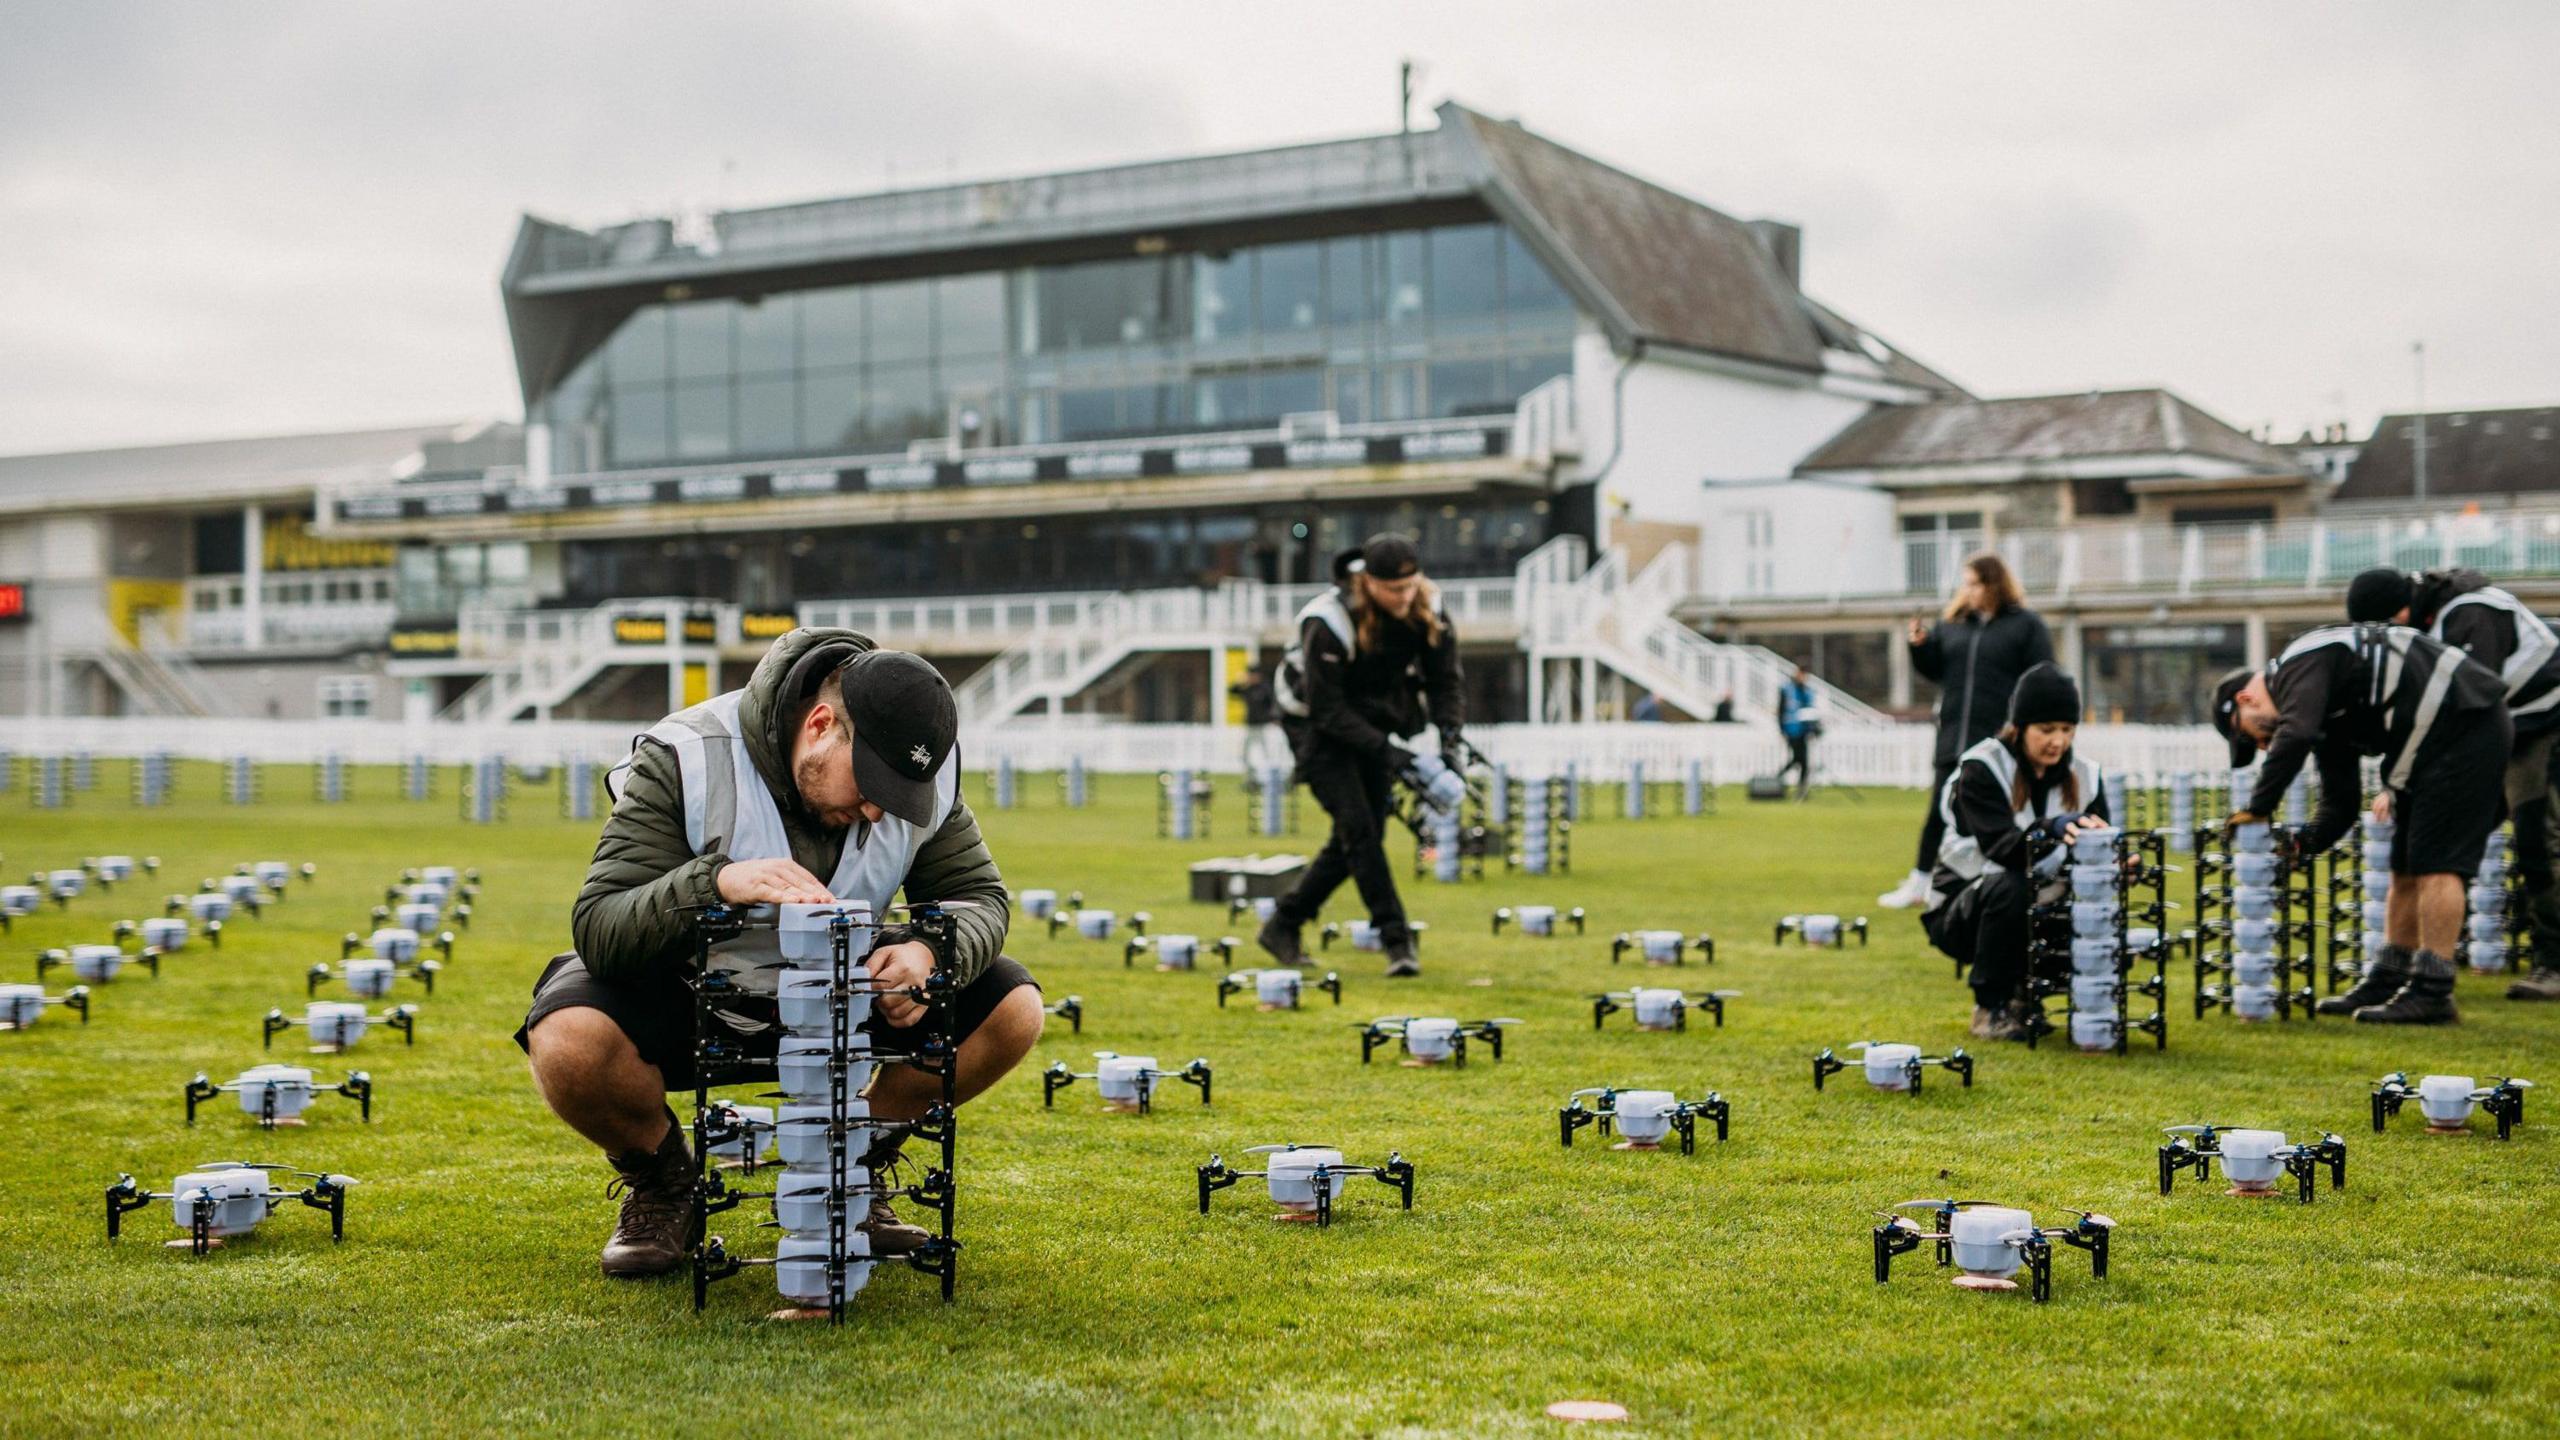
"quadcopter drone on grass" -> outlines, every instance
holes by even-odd
[[[1961,1047],[1940,1058],[1926,1055],[1920,1046],[1898,1043],[1859,1041],[1842,1048],[1853,1053],[1867,1082],[1876,1089],[1917,1094],[1922,1090],[1925,1070],[1930,1067],[1944,1068],[1958,1075],[1966,1089],[1973,1085],[1974,1059]],[[1854,1062],[1841,1060],[1827,1047],[1812,1060],[1812,1072],[1816,1090],[1823,1090],[1826,1076],[1848,1068]]]
[[[2525,1091],[2534,1087],[2532,1081],[2511,1077],[2493,1077],[2485,1084],[2476,1084],[2471,1076],[2425,1075],[2413,1086],[2404,1072],[2393,1072],[2376,1082],[2370,1099],[2372,1128],[2378,1134],[2408,1099],[2416,1098],[2431,1134],[2465,1134],[2473,1107],[2485,1110],[2495,1119],[2497,1139],[2509,1140],[2513,1127],[2523,1122]]]
[[[1102,908],[1078,908],[1071,911],[1063,910],[1053,911],[1047,918],[1047,934],[1054,940],[1062,928],[1072,926],[1082,938],[1090,940],[1107,940],[1115,933],[1119,919],[1117,912]],[[1128,918],[1133,935],[1144,937],[1152,918],[1149,912],[1132,912]]]
[[[315,996],[319,987],[333,979],[342,981],[353,995],[365,999],[378,999],[388,995],[394,983],[404,976],[404,967],[389,959],[361,957],[342,960],[334,966],[325,962],[313,964],[306,973],[306,996]],[[436,960],[424,960],[405,968],[405,977],[420,981],[427,993],[432,994],[441,965]]]
[[[1854,931],[1862,948],[1868,944],[1870,922],[1863,916],[1847,919],[1835,914],[1797,914],[1783,917],[1776,924],[1773,942],[1782,944],[1789,934],[1794,934],[1809,948],[1845,948],[1847,934]]]
[[[1341,1002],[1343,985],[1337,972],[1327,971],[1319,978],[1310,978],[1307,973],[1293,968],[1270,967],[1232,972],[1222,977],[1217,984],[1218,1005],[1223,1009],[1230,995],[1252,990],[1257,995],[1257,1008],[1264,1011],[1300,1009],[1302,990],[1307,986],[1329,993],[1337,1007]]]
[[[86,985],[75,986],[58,996],[47,996],[39,984],[0,984],[0,1031],[24,1031],[40,1021],[46,1006],[61,1006],[78,1014],[84,1026],[90,1018],[90,993]]]
[[[1874,1275],[1879,1285],[1889,1281],[1892,1258],[1934,1242],[1937,1265],[1959,1269],[1952,1282],[1960,1288],[1990,1292],[2016,1291],[2014,1276],[2022,1267],[2029,1272],[2032,1299],[2041,1304],[2049,1299],[2054,1241],[2090,1252],[2093,1278],[2106,1278],[2113,1220],[2105,1215],[2073,1209],[2079,1220],[2070,1226],[2036,1227],[2030,1212],[1975,1200],[1925,1199],[1900,1202],[1892,1210],[1875,1212],[1883,1222],[1872,1228]],[[1914,1218],[1895,1212],[1911,1209],[1934,1211],[1937,1229],[1925,1231]]]
[[[112,1240],[119,1238],[123,1216],[157,1200],[169,1202],[177,1226],[187,1233],[187,1239],[169,1242],[202,1256],[229,1239],[248,1235],[283,1202],[294,1201],[329,1214],[333,1241],[343,1240],[346,1192],[357,1183],[353,1177],[294,1169],[284,1165],[215,1160],[177,1177],[169,1192],[145,1192],[128,1173],[104,1191],[107,1235]],[[301,1190],[280,1188],[272,1182],[277,1174],[311,1181]]]
[[[1699,1101],[1680,1101],[1672,1090],[1595,1087],[1575,1091],[1558,1113],[1563,1148],[1572,1148],[1576,1130],[1595,1124],[1603,1137],[1615,1130],[1625,1138],[1615,1149],[1657,1150],[1669,1133],[1677,1131],[1682,1155],[1694,1155],[1696,1125],[1701,1118],[1713,1121],[1718,1143],[1729,1138],[1730,1105],[1718,1092],[1710,1091]]]
[[[1524,1022],[1507,1016],[1466,1022],[1443,1017],[1388,1016],[1359,1025],[1362,1064],[1369,1064],[1376,1049],[1394,1039],[1408,1057],[1406,1065],[1425,1066],[1447,1063],[1463,1068],[1467,1061],[1468,1042],[1471,1038],[1488,1045],[1496,1062],[1503,1057],[1503,1028]]]
[[[252,1067],[230,1083],[216,1085],[201,1071],[187,1082],[184,1093],[188,1125],[195,1124],[199,1104],[223,1093],[235,1093],[241,1110],[256,1119],[261,1129],[273,1130],[280,1126],[304,1124],[302,1115],[317,1094],[339,1094],[358,1102],[364,1123],[369,1123],[374,1087],[366,1071],[354,1071],[335,1087],[315,1082],[310,1068],[269,1064]]]
[[[1365,1175],[1398,1190],[1405,1210],[1412,1209],[1415,1172],[1411,1163],[1395,1152],[1382,1166],[1348,1163],[1339,1149],[1291,1143],[1250,1146],[1245,1153],[1271,1156],[1264,1171],[1231,1170],[1217,1154],[1197,1169],[1199,1213],[1208,1214],[1212,1194],[1245,1178],[1264,1178],[1270,1198],[1282,1208],[1277,1220],[1330,1225],[1338,1197],[1349,1179]]]
[[[1178,1081],[1196,1088],[1205,1107],[1212,1099],[1212,1070],[1205,1058],[1198,1058],[1177,1069],[1160,1068],[1154,1056],[1122,1056],[1110,1051],[1094,1052],[1098,1063],[1095,1072],[1072,1072],[1065,1061],[1055,1062],[1042,1073],[1044,1108],[1053,1108],[1056,1093],[1080,1080],[1093,1081],[1107,1109],[1149,1114],[1156,1089],[1166,1081]]]
[[[1691,937],[1675,930],[1654,929],[1619,933],[1611,943],[1611,961],[1618,964],[1629,949],[1637,950],[1649,965],[1683,965],[1690,950],[1695,950],[1705,963],[1715,963],[1715,943],[1711,935],[1703,931]]]
[[[422,949],[433,947],[444,962],[450,963],[458,936],[450,929],[435,933],[431,941],[427,931],[410,926],[379,925],[366,936],[350,930],[342,936],[340,958],[345,959],[363,953],[404,966],[417,960]]]
[[[191,928],[188,920],[170,915],[118,921],[113,930],[113,937],[120,944],[127,939],[137,937],[144,951],[164,956],[182,950],[190,939]],[[218,936],[219,922],[208,928]]]
[[[1189,934],[1169,934],[1153,937],[1138,934],[1124,944],[1124,968],[1132,967],[1138,954],[1152,950],[1158,957],[1156,968],[1160,971],[1185,971],[1195,969],[1201,946],[1200,937]],[[1213,945],[1222,963],[1231,965],[1240,942],[1235,936],[1222,936]]]
[[[1739,990],[1719,990],[1691,993],[1660,987],[1636,987],[1628,990],[1607,992],[1592,996],[1594,1030],[1603,1029],[1606,1016],[1623,1011],[1632,1012],[1635,1027],[1647,1031],[1685,1031],[1688,1012],[1693,1008],[1707,1011],[1718,1029],[1724,1025],[1725,1002],[1742,994]]]
[[[271,1009],[262,1021],[264,1046],[271,1050],[274,1036],[296,1026],[307,1028],[315,1053],[341,1053],[355,1047],[373,1025],[381,1025],[403,1034],[405,1043],[414,1047],[417,1005],[401,1004],[371,1015],[363,1004],[351,1002],[311,1001],[302,1017],[288,1017],[281,1008]]]
[[[1587,916],[1584,908],[1576,905],[1561,913],[1556,906],[1544,904],[1497,908],[1492,914],[1492,933],[1499,937],[1507,925],[1516,924],[1521,935],[1535,937],[1551,937],[1556,934],[1559,920],[1570,923],[1577,937],[1585,933]]]
[[[1072,1033],[1080,1034],[1084,1008],[1080,996],[1071,994],[1044,1007],[1045,1013],[1069,1019]]]
[[[1353,949],[1366,952],[1381,952],[1384,948],[1383,935],[1373,921],[1362,919],[1347,923],[1331,922],[1324,925],[1320,933],[1320,948],[1328,950],[1336,938],[1347,937]],[[1411,941],[1418,950],[1423,935],[1429,928],[1426,922],[1412,921],[1408,927]]]
[[[2199,1123],[2164,1127],[2171,1140],[2157,1148],[2159,1193],[2169,1196],[2177,1172],[2192,1168],[2199,1183],[2209,1179],[2214,1162],[2221,1162],[2233,1196],[2274,1195],[2284,1174],[2295,1178],[2299,1202],[2307,1205],[2315,1199],[2317,1171],[2324,1165],[2330,1170],[2332,1190],[2344,1188],[2347,1149],[2335,1133],[2326,1133],[2316,1142],[2288,1144],[2284,1132]]]
[[[116,944],[81,944],[63,948],[47,949],[36,953],[35,964],[37,978],[40,983],[49,971],[66,965],[80,982],[91,985],[111,983],[126,963],[133,962],[146,966],[156,978],[160,973],[160,953],[147,947],[137,954],[129,954]]]

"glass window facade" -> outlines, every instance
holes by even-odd
[[[912,441],[960,432],[967,445],[994,446],[1268,427],[1284,415],[1330,409],[1349,423],[1500,413],[1543,380],[1568,372],[1576,314],[1568,296],[1513,232],[1492,222],[1263,245],[643,306],[533,408],[552,429],[554,472],[899,451]]]

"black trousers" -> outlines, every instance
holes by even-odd
[[[1384,760],[1351,751],[1293,725],[1287,727],[1298,759],[1299,776],[1332,820],[1332,833],[1295,888],[1275,904],[1274,915],[1290,926],[1309,923],[1346,878],[1353,880],[1384,945],[1400,946],[1410,938],[1410,929],[1383,845],[1393,779]]]
[[[2028,968],[2029,914],[2035,891],[2034,882],[2016,871],[1988,869],[1945,904],[1923,915],[1923,926],[1933,944],[1950,958],[1971,963],[1969,980],[1977,1006],[1996,1010],[2020,996]]]
[[[1796,774],[1799,792],[1810,788],[1810,752],[1811,736],[1809,732],[1784,736],[1790,758],[1777,774],[1781,782],[1791,771]]]
[[[1942,760],[1935,763],[1927,801],[1927,809],[1914,868],[1926,873],[1935,867],[1944,836],[1945,826],[1941,803],[1945,788],[1957,765],[1957,760]]]

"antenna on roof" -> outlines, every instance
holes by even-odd
[[[2414,421],[2413,489],[2415,499],[2422,502],[2427,498],[2428,473],[2427,468],[2428,450],[2425,399],[2425,358],[2424,343],[2422,339],[2412,342],[2416,382],[2416,403]]]
[[[1408,58],[1400,61],[1399,104],[1399,135],[1410,135],[1410,112],[1412,100],[1414,63]]]

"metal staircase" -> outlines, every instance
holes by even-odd
[[[663,618],[669,637],[680,637],[686,614],[696,603],[677,599],[617,601],[584,611],[517,611],[465,614],[460,625],[461,653],[465,659],[487,657],[496,661],[486,676],[440,712],[439,719],[471,723],[504,722],[519,719],[529,710],[540,716],[569,700],[606,670],[618,665],[665,666],[671,658],[666,646],[635,647],[618,642],[614,622],[634,616]]]
[[[1612,550],[1592,564],[1579,537],[1561,537],[1523,559],[1517,580],[1522,646],[1529,654],[1531,716],[1560,723],[1600,719],[1602,693],[1632,683],[1695,718],[1712,714],[1720,697],[1731,694],[1738,715],[1768,716],[1775,712],[1779,689],[1793,677],[1793,663],[1764,647],[1715,642],[1673,617],[1672,608],[1691,590],[1692,552],[1684,545],[1667,546],[1638,575],[1628,576],[1624,551]],[[1849,727],[1888,726],[1892,718],[1825,681],[1811,681],[1828,724]]]

